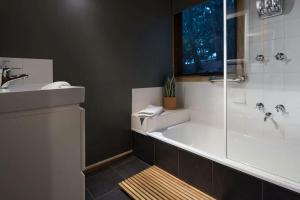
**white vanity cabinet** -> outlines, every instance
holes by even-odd
[[[85,166],[85,130],[84,115],[85,111],[78,105],[83,101],[84,97],[80,97],[77,103],[73,102],[69,105],[66,103],[52,107],[46,106],[42,108],[9,112],[0,112],[0,199],[7,200],[84,200],[85,188],[85,180],[82,172]],[[39,102],[39,99],[34,100]]]

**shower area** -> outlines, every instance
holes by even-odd
[[[226,126],[226,155],[227,159],[252,167],[279,179],[292,185],[300,183],[300,56],[300,1],[286,0],[237,0],[233,8],[231,0],[227,0],[226,15],[227,32],[226,36],[228,42],[231,37],[236,37],[236,44],[227,42],[227,53],[225,70],[226,81],[224,85],[226,100],[225,106]],[[228,56],[231,49],[236,49],[236,59]],[[212,82],[223,81],[218,79],[211,79]],[[234,23],[236,31],[231,31]]]
[[[223,8],[223,22],[218,29],[224,37],[218,38],[216,47],[224,48],[208,58],[218,60],[222,73],[201,81],[177,81],[177,92],[178,106],[189,111],[190,120],[181,124],[147,134],[155,139],[176,147],[170,152],[178,151],[178,157],[174,156],[174,168],[178,169],[186,164],[179,158],[183,151],[198,155],[201,158],[207,158],[215,163],[208,168],[206,174],[212,173],[213,184],[224,181],[217,173],[219,164],[257,178],[262,181],[257,188],[264,188],[265,181],[300,193],[300,54],[300,1],[288,0],[208,0],[203,2],[201,9],[210,14],[210,8],[205,2],[212,2],[219,6],[218,17]],[[159,155],[161,142],[154,145],[155,158],[158,157],[162,160],[171,160],[167,151]],[[184,72],[195,71],[195,58],[182,62],[190,67]],[[161,164],[166,169],[171,167]],[[190,17],[184,12],[183,16]]]

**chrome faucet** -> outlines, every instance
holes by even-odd
[[[20,69],[22,68],[12,68],[7,66],[7,63],[11,61],[3,61],[2,66],[0,66],[0,89],[7,89],[11,83],[17,80],[28,78],[28,75],[26,74],[11,75],[11,70]]]
[[[266,113],[265,114],[264,120],[265,122],[269,119],[272,119],[273,117],[272,113],[268,112]]]

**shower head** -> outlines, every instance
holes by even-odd
[[[284,14],[283,13],[283,6],[284,0],[256,0],[256,7],[258,14],[261,19],[263,19],[276,16]]]

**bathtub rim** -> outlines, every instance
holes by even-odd
[[[199,156],[210,160],[220,164],[231,168],[244,173],[265,181],[272,183],[279,186],[290,190],[296,192],[300,194],[300,183],[291,180],[265,171],[246,164],[244,163],[240,163],[236,161],[229,159],[226,157],[226,153],[224,153],[224,156],[218,156],[195,148],[168,138],[162,135],[164,130],[160,131],[153,132],[146,134],[149,136],[155,139],[166,143]],[[177,125],[172,127],[172,128],[177,126],[179,125]],[[188,123],[190,122],[185,122]]]

